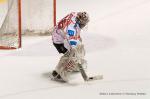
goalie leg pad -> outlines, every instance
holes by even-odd
[[[84,51],[84,46],[82,45],[83,46],[79,46],[75,49],[73,49],[69,52],[67,52],[61,57],[59,62],[55,69],[57,73],[61,76],[64,81],[68,81],[68,76],[69,76],[71,72],[78,71],[80,71],[79,62],[83,67],[84,70],[87,66],[87,63],[85,59],[84,61],[85,49]]]

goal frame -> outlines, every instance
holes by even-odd
[[[21,7],[22,1],[23,0],[18,0],[18,5],[17,3],[18,7],[18,34],[17,32],[18,36],[18,44],[19,44],[17,48],[13,47],[1,46],[0,47],[0,51],[1,49],[4,50],[9,50],[14,49],[18,49],[22,47],[22,10],[21,12],[22,8],[22,5]],[[55,27],[56,24],[56,0],[53,0],[53,23]]]

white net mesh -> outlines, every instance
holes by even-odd
[[[21,28],[22,34],[23,35],[45,35],[50,34],[49,31],[50,28],[54,26],[53,19],[54,18],[53,11],[54,11],[53,6],[53,0],[20,0],[21,2],[21,19],[22,25],[21,23],[22,30]],[[19,0],[6,0],[6,3],[4,4],[8,5],[3,9],[7,9],[7,12],[0,28],[0,48],[4,47],[9,48],[13,47],[14,48],[18,48],[20,42],[18,41],[20,40],[19,35],[19,12],[18,14],[19,9],[18,4]]]
[[[18,45],[18,0],[8,0],[6,3],[7,7],[5,6],[4,10],[6,7],[7,11],[3,24],[2,22],[2,25],[0,29],[0,46],[9,47],[17,47]]]

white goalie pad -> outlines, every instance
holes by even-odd
[[[58,64],[59,65],[57,65],[55,70],[56,70],[59,75],[60,73],[60,77],[61,76],[63,80],[68,81],[68,77],[70,73],[75,71],[79,71],[79,66],[77,65],[82,64],[82,65],[85,69],[87,67],[87,63],[85,59],[84,58],[85,54],[84,45],[78,45],[77,47],[70,50],[70,52],[65,53],[61,58]]]

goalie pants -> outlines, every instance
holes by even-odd
[[[65,48],[63,42],[62,44],[58,44],[54,43],[53,44],[59,53],[61,53],[65,54],[68,50]]]

